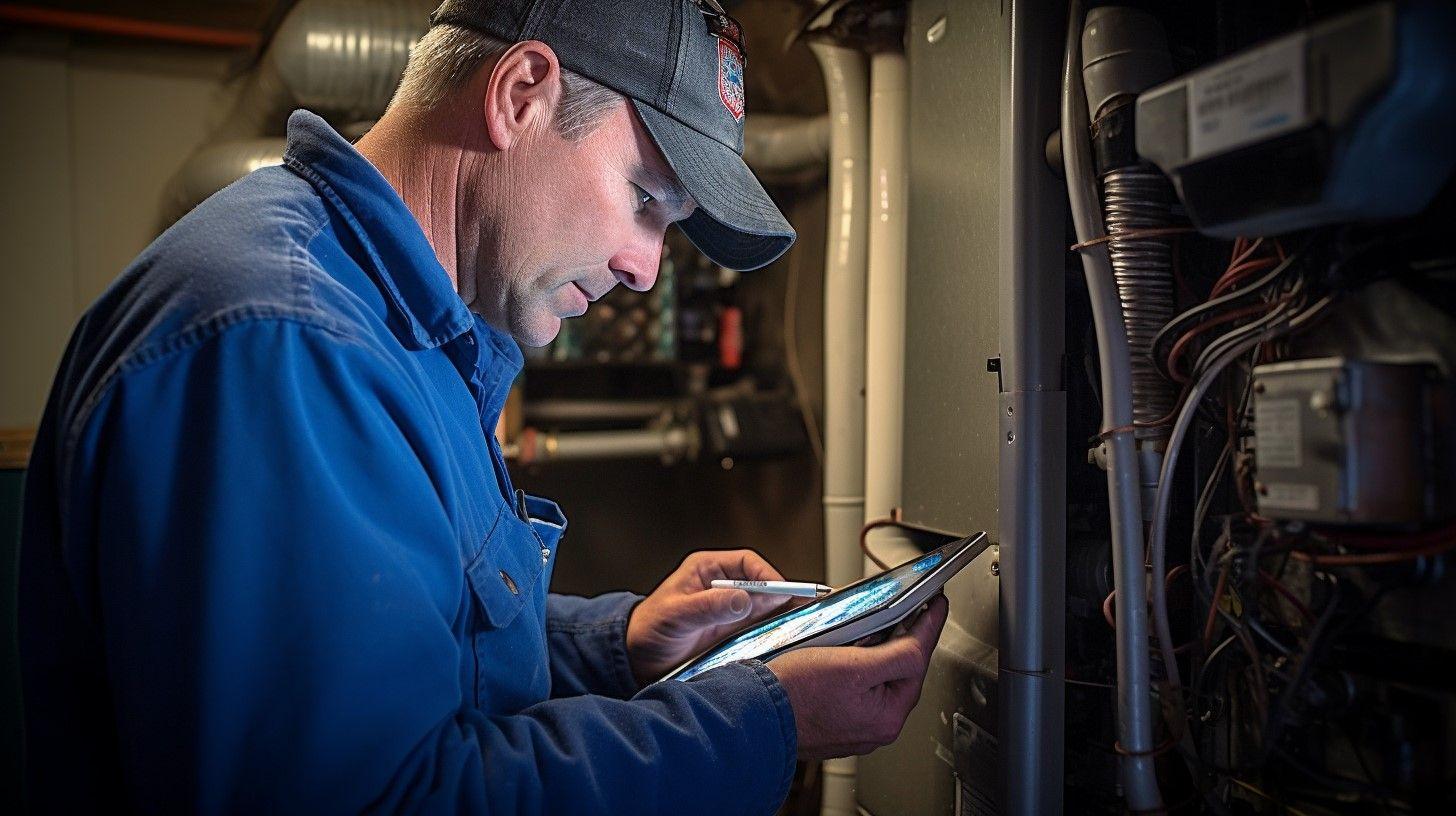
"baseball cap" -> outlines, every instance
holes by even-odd
[[[431,16],[431,25],[450,24],[472,29],[512,42],[539,40],[552,47],[563,66],[625,96],[687,191],[699,206],[679,227],[713,262],[737,270],[757,269],[779,258],[794,243],[794,231],[742,158],[746,53],[741,28],[715,0],[445,0]]]

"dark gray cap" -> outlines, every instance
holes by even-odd
[[[563,66],[626,96],[698,208],[679,225],[696,246],[715,262],[738,271],[760,268],[779,258],[793,243],[795,232],[742,159],[743,141],[745,51],[740,27],[714,0],[447,0],[431,15],[431,24],[449,24],[472,28],[510,42],[540,40],[553,48]]]

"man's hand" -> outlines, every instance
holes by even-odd
[[[635,678],[643,685],[654,681],[679,664],[746,624],[762,618],[788,601],[790,596],[751,593],[735,589],[714,589],[709,582],[719,579],[783,580],[783,576],[758,554],[750,550],[702,551],[692,554],[633,610],[628,624],[626,638],[628,656]]]
[[[947,617],[948,603],[943,595],[936,595],[905,633],[875,646],[812,647],[792,651],[767,663],[786,691],[797,723],[800,760],[815,761],[835,757],[864,754],[896,740],[908,715],[918,701],[929,660]]]

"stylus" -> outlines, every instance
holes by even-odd
[[[711,588],[739,589],[755,593],[787,595],[812,598],[829,594],[834,590],[830,587],[820,584],[804,582],[718,579],[711,581]]]

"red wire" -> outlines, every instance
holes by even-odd
[[[1301,614],[1310,623],[1315,622],[1315,617],[1309,608],[1285,586],[1266,571],[1259,569],[1258,576],[1261,581],[1273,589]]]
[[[1353,533],[1335,531],[1321,532],[1322,536],[1337,544],[1369,550],[1399,550],[1424,546],[1456,537],[1456,521],[1443,527],[1423,532],[1406,535],[1389,535]]]
[[[1276,266],[1280,261],[1272,257],[1266,257],[1243,262],[1235,266],[1230,266],[1215,284],[1210,294],[1209,299],[1215,298],[1234,287],[1239,283],[1257,272],[1261,272]]]
[[[1195,326],[1186,332],[1176,341],[1171,350],[1167,362],[1167,369],[1176,381],[1184,383],[1189,382],[1189,377],[1175,368],[1179,358],[1195,337],[1218,325],[1236,320],[1241,318],[1264,313],[1278,305],[1281,301],[1260,303],[1223,313]]]
[[[1203,647],[1206,652],[1211,643],[1216,622],[1218,605],[1226,587],[1232,561],[1227,561],[1222,567],[1212,598],[1203,633]]]
[[[1394,548],[1381,551],[1329,554],[1294,551],[1290,555],[1299,560],[1317,565],[1338,566],[1357,566],[1391,564],[1442,553],[1456,548],[1456,521],[1443,527],[1421,533],[1396,538],[1351,534],[1330,537],[1335,543],[1373,549],[1380,547]]]

